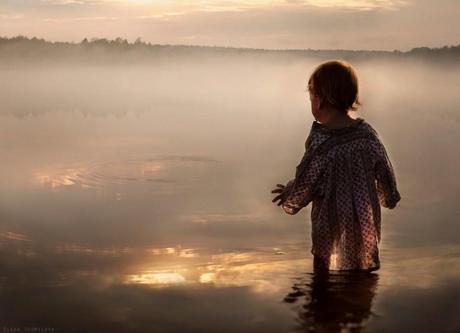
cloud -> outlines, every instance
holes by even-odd
[[[167,14],[178,12],[228,12],[226,11],[236,12],[254,9],[267,9],[274,8],[281,9],[301,7],[311,7],[358,10],[358,11],[367,10],[385,9],[394,10],[408,5],[408,1],[400,0],[299,0],[257,0],[247,1],[241,0],[225,1],[212,1],[206,0],[190,1],[163,1],[141,0],[42,0],[42,4],[54,6],[97,5],[115,6],[120,5],[134,7],[139,7]]]
[[[36,1],[26,0],[19,2],[10,2],[0,5],[0,27],[4,36],[29,35],[56,41],[80,41],[84,38],[98,37],[112,39],[119,37],[134,40],[139,36],[145,41],[163,44],[184,44],[286,49],[312,48],[317,49],[366,49],[407,50],[419,46],[439,47],[458,43],[458,22],[457,15],[460,4],[450,1],[433,2],[422,0],[264,0],[247,1],[237,0],[220,1],[198,0],[194,1],[112,0],[50,0]]]

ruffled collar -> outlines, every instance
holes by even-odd
[[[357,128],[363,123],[366,121],[361,117],[357,117],[355,122],[352,124],[344,127],[338,128],[332,128],[325,126],[327,125],[322,124],[317,121],[313,121],[312,127],[313,129],[322,133],[329,134],[338,134],[347,133],[353,131]]]

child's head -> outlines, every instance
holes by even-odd
[[[308,81],[308,89],[317,104],[317,108],[330,107],[346,114],[350,111],[356,111],[361,104],[358,98],[358,79],[355,71],[351,65],[345,61],[341,60],[330,60],[322,63],[317,67],[311,75]]]

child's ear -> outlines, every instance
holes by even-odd
[[[323,100],[320,98],[318,98],[318,109],[322,109],[321,108],[323,104]]]

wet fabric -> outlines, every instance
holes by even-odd
[[[286,213],[293,215],[312,201],[311,215],[312,227],[312,246],[311,253],[322,262],[322,266],[332,270],[373,269],[380,267],[379,250],[378,246],[381,239],[381,206],[391,209],[401,200],[397,187],[394,170],[385,148],[374,128],[362,118],[357,118],[357,121],[348,127],[332,129],[314,120],[305,145],[305,154],[296,168],[295,178],[287,183],[282,194],[282,207]]]

